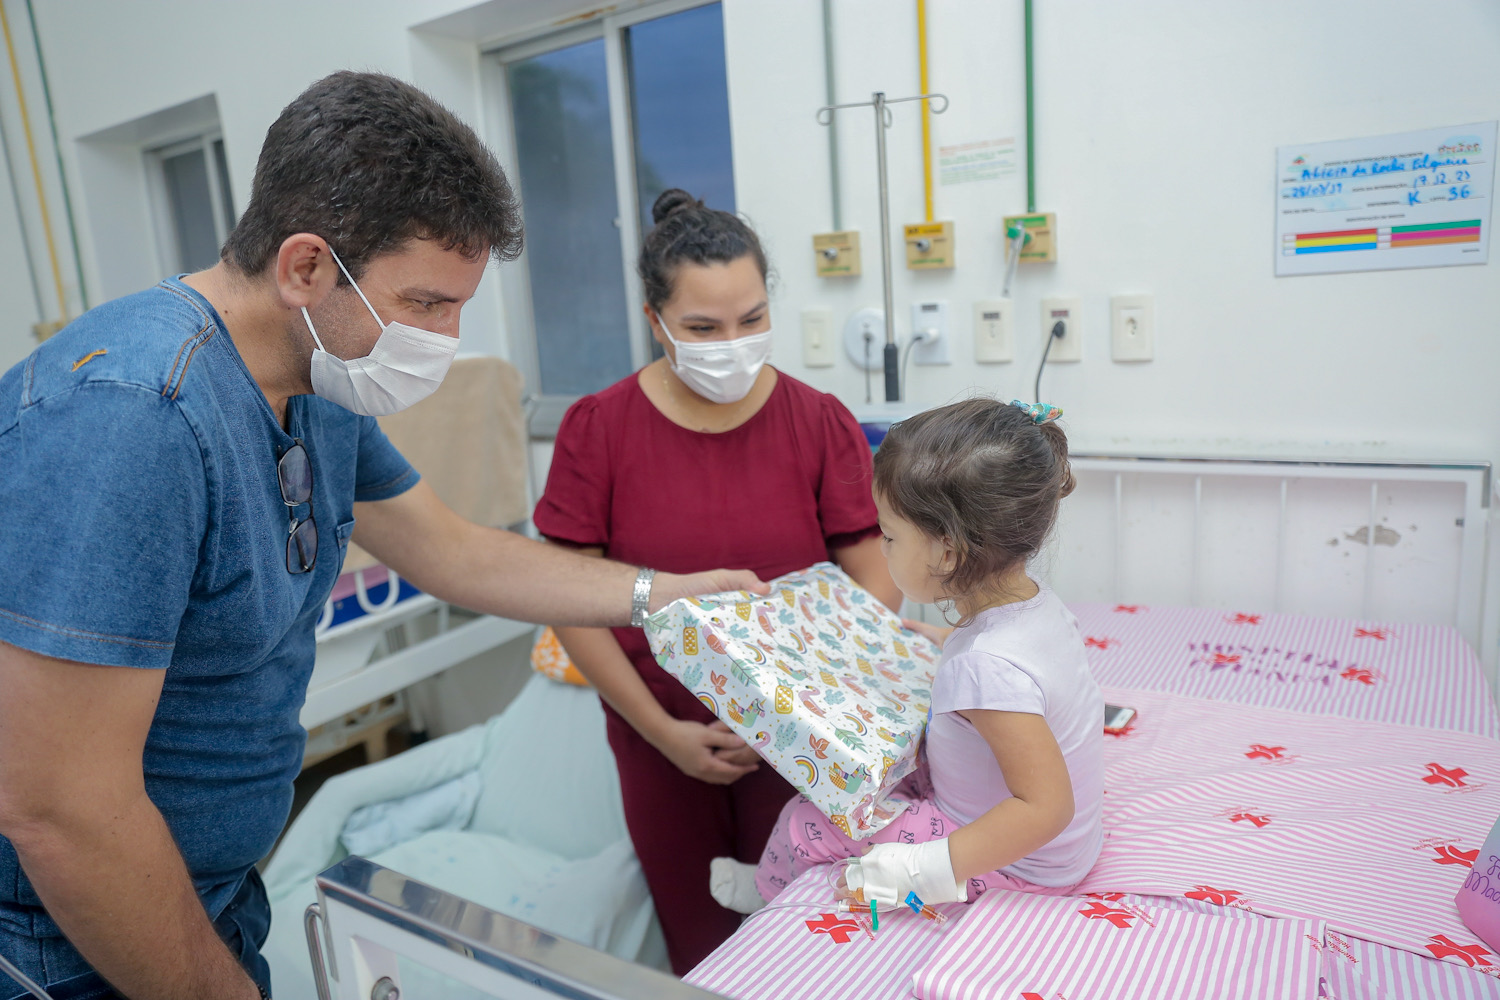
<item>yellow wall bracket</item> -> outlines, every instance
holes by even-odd
[[[954,223],[950,221],[941,221],[907,225],[904,227],[907,262],[908,269],[934,269],[953,268],[955,263]]]

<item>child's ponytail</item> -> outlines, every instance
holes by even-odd
[[[1040,425],[1041,434],[1051,448],[1057,468],[1057,490],[1059,499],[1065,498],[1073,492],[1076,487],[1076,481],[1071,469],[1069,458],[1069,446],[1065,432],[1054,420]]]

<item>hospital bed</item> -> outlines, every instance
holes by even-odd
[[[1493,743],[1500,726],[1474,643],[1493,626],[1473,611],[1486,605],[1467,574],[1483,563],[1488,470],[1413,468],[1417,499],[1405,502],[1367,477],[1399,477],[1401,470],[1315,466],[1334,481],[1325,489],[1297,462],[1281,468],[1257,462],[1249,492],[1270,484],[1272,541],[1239,539],[1246,566],[1258,558],[1276,563],[1274,571],[1246,569],[1275,588],[1239,607],[1187,608],[1188,600],[1222,603],[1212,564],[1225,549],[1212,530],[1222,466],[1156,462],[1137,474],[1137,458],[1079,461],[1080,492],[1039,572],[1067,582],[1065,593],[1094,593],[1111,599],[1073,605],[1102,685],[1142,711],[1138,733],[1181,724],[1181,706],[1241,706],[1245,721],[1288,724],[1276,714],[1294,710],[1291,726],[1317,732],[1339,724],[1397,725],[1474,740],[1477,759],[1500,776]],[[943,929],[897,914],[884,921],[877,942],[839,933],[824,877],[814,872],[746,926],[688,978],[699,986],[735,998],[910,996],[916,977],[950,975],[1019,933],[1025,942],[1059,934],[1097,902],[1102,914],[1133,907],[1160,925],[1179,923],[1182,938],[1202,952],[1231,947],[1259,957],[1252,964],[1335,983],[1344,999],[1395,996],[1494,997],[1493,982],[1451,954],[1442,961],[1390,943],[1400,933],[1363,937],[1317,914],[1292,916],[1289,904],[1274,922],[1208,885],[1197,896],[1108,890],[1061,913],[999,911],[1001,899],[955,910]],[[483,729],[484,737],[461,733],[465,766],[415,772],[427,747],[331,782],[289,833],[267,876],[277,913],[270,951],[281,997],[310,996],[299,918],[319,866],[342,857],[344,832],[358,807],[418,798],[493,758],[549,761],[533,746],[562,732],[593,733],[597,742],[570,741],[571,767],[606,780],[593,789],[546,771],[530,787],[481,793],[518,811],[583,809],[591,800],[604,811],[567,820],[622,831],[613,766],[598,725],[556,714],[572,701],[598,710],[593,693],[534,677],[518,704]],[[1326,507],[1354,490],[1369,501],[1366,537],[1380,538],[1381,518],[1397,514],[1407,521],[1407,539],[1434,538],[1440,551],[1412,573],[1424,587],[1451,595],[1445,608],[1415,600],[1405,610],[1439,620],[1381,623],[1354,617],[1303,618],[1266,609],[1295,600],[1303,571],[1292,542],[1301,530],[1298,498]],[[464,834],[496,835],[469,816],[417,801],[417,814],[443,813],[446,828],[411,828],[374,854],[387,866],[480,900],[562,934],[652,963],[662,959],[657,935],[578,925],[577,896],[516,886],[520,873],[465,875],[486,865],[492,842]],[[1114,600],[1152,587],[1130,564],[1130,540],[1099,531],[1100,510],[1106,527],[1123,534],[1156,520],[1192,532],[1191,544],[1163,541],[1167,564],[1175,552],[1197,568],[1175,604]],[[1364,555],[1358,571],[1333,579],[1382,611],[1393,599],[1372,576],[1384,557],[1417,558],[1396,548]],[[1500,782],[1467,797],[1475,829],[1442,837],[1460,862],[1500,808],[1489,800]],[[1412,850],[1438,877],[1427,888],[1450,899],[1461,879]],[[1130,776],[1130,753],[1141,743],[1124,740],[1110,746],[1113,772]],[[1148,496],[1131,475],[1173,476],[1166,499]],[[1081,535],[1093,563],[1071,564],[1068,549]],[[1255,827],[1251,802],[1242,821],[1222,820],[1236,830]],[[619,920],[632,929],[639,914],[626,905]],[[1247,921],[1233,936],[1222,925],[1228,919]],[[1455,574],[1451,587],[1432,586],[1441,573]],[[1434,529],[1444,524],[1458,529],[1459,542]],[[1140,789],[1116,782],[1125,802]],[[1084,963],[1105,969],[1125,956]],[[560,787],[578,790],[554,805]],[[1442,843],[1425,845],[1440,860]],[[645,891],[632,867],[633,890]],[[1293,879],[1287,892],[1309,889]],[[1172,502],[1192,505],[1173,514]]]
[[[907,913],[885,915],[873,940],[838,915],[824,870],[811,870],[688,976],[687,982],[738,1000],[1037,997],[1210,997],[1491,1000],[1500,996],[1500,980],[1484,972],[1451,902],[1500,807],[1500,721],[1473,653],[1452,628],[1133,605],[1074,605],[1106,698],[1141,712],[1126,738],[1106,740],[1105,852],[1076,895],[1057,899],[993,890],[971,906],[945,906],[948,922],[940,926]],[[1317,713],[1281,708],[1291,690]],[[1210,974],[1227,968],[1236,973],[1217,985]]]
[[[1106,739],[1106,845],[1102,859],[1074,896],[1058,898],[994,891],[969,906],[949,906],[941,926],[908,913],[887,914],[874,938],[837,912],[824,870],[809,871],[686,978],[695,985],[740,1000],[1025,997],[1335,997],[1346,1000],[1412,997],[1470,1000],[1500,997],[1497,960],[1458,921],[1452,900],[1500,807],[1500,719],[1491,695],[1495,612],[1483,589],[1491,485],[1486,465],[1455,463],[1361,464],[1180,460],[1098,455],[1076,460],[1080,494],[1065,508],[1057,540],[1036,567],[1067,597],[1097,596],[1072,605],[1106,698],[1141,711],[1126,738]],[[1347,609],[1345,616],[1297,616],[1275,608],[1320,603]]]

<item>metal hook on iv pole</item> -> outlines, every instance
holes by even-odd
[[[824,106],[817,111],[816,120],[823,125],[832,125],[834,111],[862,107],[873,107],[876,115],[876,142],[882,259],[883,303],[886,340],[884,351],[885,396],[887,402],[898,402],[901,397],[899,354],[895,338],[886,151],[885,131],[894,121],[888,105],[913,101],[933,101],[932,114],[941,114],[949,108],[949,99],[943,94],[935,93],[888,100],[883,92],[875,92],[869,102]]]

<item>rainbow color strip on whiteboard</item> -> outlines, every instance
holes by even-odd
[[[1295,234],[1288,234],[1283,237],[1283,252],[1289,254],[1304,254],[1388,248],[1399,248],[1479,242],[1481,237],[1481,219],[1461,221]]]
[[[1298,234],[1290,241],[1295,254],[1332,252],[1376,249],[1379,244],[1379,230],[1375,228]]]
[[[1392,227],[1390,231],[1390,244],[1392,248],[1438,245],[1480,241],[1481,219],[1454,222]]]

